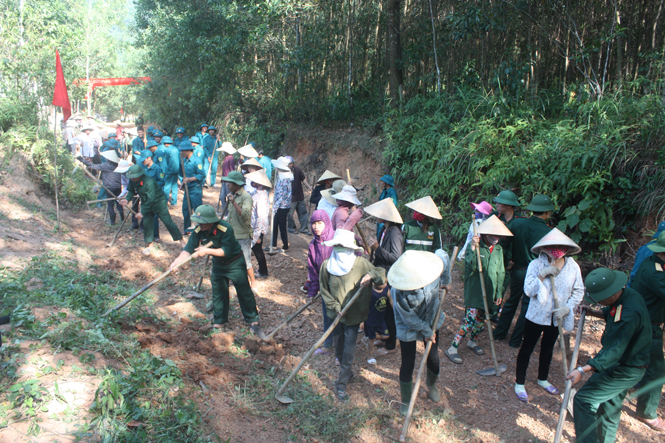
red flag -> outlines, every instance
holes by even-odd
[[[56,50],[56,79],[53,100],[52,104],[61,107],[63,112],[63,122],[66,122],[71,115],[71,108],[64,76],[61,64],[58,50]]]

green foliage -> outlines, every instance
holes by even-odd
[[[536,109],[522,101],[475,90],[460,90],[459,94],[429,99],[421,97],[410,100],[402,111],[395,111],[387,117],[386,132],[390,143],[385,154],[395,176],[414,197],[432,195],[440,204],[444,218],[444,232],[450,232],[454,226],[468,226],[469,201],[490,200],[502,189],[513,189],[525,206],[534,194],[543,193],[551,196],[558,209],[553,220],[576,241],[600,246],[604,250],[614,250],[638,213],[663,212],[665,199],[657,185],[663,181],[663,168],[653,164],[653,158],[663,137],[664,109],[658,96],[616,96],[596,101],[585,102],[572,99],[566,103],[552,102],[544,91]],[[453,230],[453,240],[460,240],[466,229]]]
[[[122,371],[108,369],[95,395],[91,410],[95,415],[93,423],[98,429],[103,442],[115,442],[173,441],[186,442],[196,442],[203,441],[200,435],[201,419],[195,404],[183,392],[182,374],[171,360],[164,360],[147,353],[143,353],[137,357],[129,359],[127,368]]]
[[[13,385],[8,388],[7,398],[11,402],[11,406],[18,415],[22,412],[31,417],[37,415],[37,411],[47,412],[48,410],[45,404],[51,399],[47,389],[43,387],[38,379],[30,379]]]

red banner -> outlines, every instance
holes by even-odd
[[[53,100],[52,104],[61,107],[63,112],[63,122],[66,122],[71,115],[71,107],[69,99],[63,71],[61,64],[58,50],[56,50],[56,79]]]

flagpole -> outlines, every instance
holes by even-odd
[[[57,149],[58,145],[57,138],[57,106],[54,106],[54,153],[55,175],[55,182],[54,186],[55,190],[56,210],[57,223],[56,224],[57,231],[59,232],[60,226],[59,204],[58,193],[58,176]],[[64,119],[64,113],[63,116]]]

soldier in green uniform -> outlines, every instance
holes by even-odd
[[[209,255],[213,256],[211,280],[213,299],[213,328],[221,328],[223,324],[228,323],[229,299],[229,279],[234,283],[240,308],[245,321],[250,324],[251,331],[263,340],[267,339],[259,324],[259,317],[254,296],[249,284],[244,256],[240,245],[235,238],[232,226],[225,221],[219,219],[214,209],[208,205],[200,205],[194,212],[191,219],[200,225],[191,233],[189,240],[181,253],[170,266],[171,271],[180,263],[192,255],[202,256]],[[205,247],[200,245],[209,243],[213,244]]]
[[[588,372],[595,372],[575,396],[573,403],[576,443],[610,443],[615,441],[621,415],[622,403],[629,389],[639,382],[642,378],[649,360],[649,351],[652,342],[649,312],[643,298],[636,291],[625,287],[628,279],[625,273],[604,268],[599,268],[588,274],[585,280],[587,295],[591,300],[604,306],[603,310],[593,310],[590,306],[582,305],[589,315],[604,319],[607,325],[601,339],[602,349],[585,365],[571,371],[565,378],[575,384]]]
[[[407,207],[414,210],[413,219],[403,224],[402,229],[404,235],[405,243],[404,250],[417,250],[430,252],[434,253],[436,250],[441,249],[441,236],[438,226],[435,224],[434,219],[442,220],[442,217],[436,205],[431,197],[428,196],[423,198],[407,203]]]
[[[184,141],[179,147],[182,158],[181,173],[183,180],[181,186],[187,186],[187,191],[192,209],[202,205],[202,186],[205,179],[205,172],[203,166],[202,158],[194,154],[194,148],[189,141]],[[189,211],[189,205],[186,198],[183,199],[182,210],[184,221],[184,233],[188,235],[191,231],[191,223]],[[182,174],[184,169],[184,176]]]
[[[184,247],[184,241],[182,236],[177,227],[171,218],[167,208],[166,199],[163,192],[154,179],[146,175],[140,165],[133,165],[127,172],[127,176],[130,180],[127,190],[126,200],[121,200],[121,206],[126,206],[133,198],[137,193],[140,197],[141,203],[141,213],[137,215],[137,219],[145,218],[144,225],[144,240],[147,246],[142,252],[147,256],[151,253],[153,241],[154,241],[153,222],[155,217],[160,218],[170,233],[174,241],[179,241]]]
[[[494,332],[494,338],[500,340],[507,336],[518,305],[521,299],[521,311],[510,339],[509,345],[514,348],[521,347],[524,330],[525,317],[530,299],[524,293],[524,284],[527,268],[530,262],[539,256],[530,250],[538,241],[552,229],[546,222],[550,217],[555,208],[550,198],[544,195],[535,195],[526,209],[533,212],[530,218],[517,217],[510,222],[509,228],[514,236],[512,240],[511,257],[513,264],[511,272],[511,294],[509,299],[505,302],[498,322]]]
[[[665,360],[663,350],[663,324],[665,320],[665,232],[661,232],[656,242],[647,246],[654,254],[644,260],[633,278],[631,287],[643,297],[650,314],[651,324],[651,336],[650,361],[648,367],[642,380],[637,401],[637,415],[639,419],[653,429],[661,432],[665,431],[665,422],[658,417],[657,411],[665,378]]]

